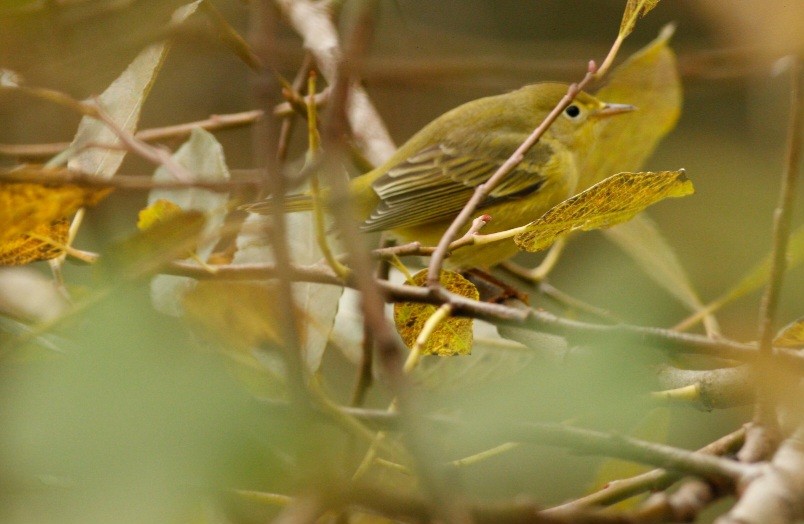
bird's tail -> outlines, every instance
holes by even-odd
[[[284,212],[289,213],[307,211],[313,210],[313,203],[310,195],[298,194],[296,195],[286,195],[282,202]],[[254,203],[242,206],[241,209],[253,213],[266,215],[272,213],[273,207],[272,196],[268,198]]]

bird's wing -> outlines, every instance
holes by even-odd
[[[366,231],[377,231],[408,227],[444,220],[456,216],[470,198],[476,186],[488,180],[507,159],[510,153],[502,150],[499,155],[488,157],[463,151],[458,147],[442,144],[423,149],[381,175],[371,186],[381,200],[361,227]],[[538,190],[544,181],[543,167],[552,150],[548,145],[537,144],[535,152],[513,169],[481,204],[480,209],[502,200],[519,198]]]

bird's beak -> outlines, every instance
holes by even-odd
[[[605,103],[603,107],[594,112],[595,116],[603,118],[624,113],[631,112],[637,110],[637,107],[629,104]]]

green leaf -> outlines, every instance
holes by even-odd
[[[693,287],[675,252],[653,221],[647,215],[640,215],[635,217],[630,221],[605,230],[604,235],[630,256],[644,272],[658,284],[692,311],[700,311],[704,306]]]
[[[514,237],[516,243],[520,249],[528,251],[538,251],[548,247],[560,237],[577,230],[589,230],[609,227],[629,220],[650,205],[669,197],[681,197],[694,193],[692,182],[687,179],[683,170],[673,171],[630,173],[619,173],[556,205]]]

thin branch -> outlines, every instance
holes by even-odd
[[[608,506],[647,491],[658,491],[668,488],[683,476],[676,472],[671,472],[664,469],[655,469],[630,478],[611,481],[603,488],[596,492],[564,504],[545,510],[544,513],[560,512],[579,507]],[[699,449],[697,453],[720,456],[735,453],[744,442],[745,434],[745,428],[741,428]]]
[[[774,213],[773,238],[770,276],[760,306],[759,337],[759,349],[762,356],[757,367],[757,400],[754,416],[754,427],[749,433],[749,443],[740,458],[748,458],[755,445],[752,434],[756,433],[757,447],[764,449],[774,446],[773,442],[761,443],[768,440],[778,440],[778,421],[776,411],[777,400],[782,393],[778,390],[779,381],[775,380],[772,371],[774,328],[783,279],[787,264],[787,251],[799,170],[802,133],[802,104],[801,73],[798,61],[795,57],[791,57],[790,65],[791,85],[791,102],[787,143],[787,156],[783,172],[778,204]]]
[[[263,180],[255,176],[250,175],[223,181],[155,181],[151,175],[116,175],[111,178],[103,178],[65,168],[57,168],[42,170],[35,168],[20,168],[9,171],[0,170],[0,182],[20,182],[50,184],[72,184],[82,186],[103,188],[108,187],[126,190],[172,189],[191,188],[201,188],[224,192],[242,186],[259,186]]]
[[[336,84],[339,66],[343,54],[335,27],[330,18],[326,5],[308,0],[274,0],[295,29],[304,39],[304,47],[314,56],[322,74],[331,86]],[[356,84],[352,84],[350,97],[347,108],[347,117],[361,150],[374,165],[379,164],[392,155],[396,148],[383,122],[364,89]]]
[[[693,475],[720,484],[734,486],[755,472],[755,466],[740,463],[736,461],[698,453],[621,435],[590,430],[555,424],[522,424],[514,428],[506,427],[505,439],[518,441],[552,445],[570,449],[575,451],[609,456],[656,466],[665,469]]]
[[[650,346],[665,350],[750,362],[756,361],[759,354],[755,344],[746,344],[723,339],[714,340],[697,334],[681,333],[672,330],[623,324],[612,325],[588,323],[559,317],[543,310],[533,310],[518,301],[507,301],[517,307],[475,301],[455,294],[446,293],[442,296],[435,296],[426,288],[380,281],[376,283],[387,302],[420,302],[439,306],[445,303],[451,304],[455,315],[481,319],[499,326],[515,326],[562,336],[578,342],[603,340],[639,346]],[[165,273],[187,276],[202,280],[214,279],[227,280],[261,280],[278,278],[279,274],[275,266],[264,264],[246,264],[234,266],[217,266],[217,272],[213,274],[186,262],[175,262],[164,269]],[[328,266],[318,265],[308,266],[290,265],[285,276],[292,280],[327,284],[357,288],[356,274],[345,281],[338,278]],[[804,353],[786,348],[774,348],[774,357],[779,365],[798,373],[804,373]]]
[[[237,113],[216,115],[211,115],[208,119],[167,126],[142,130],[134,134],[137,139],[147,142],[151,142],[176,138],[183,138],[189,135],[193,128],[200,128],[211,131],[243,126],[252,124],[260,120],[264,114],[262,110],[252,110]],[[28,158],[49,157],[57,154],[69,147],[70,142],[60,142],[56,143],[28,144],[0,144],[0,155],[13,156]],[[281,104],[276,109],[284,112],[285,108]]]

